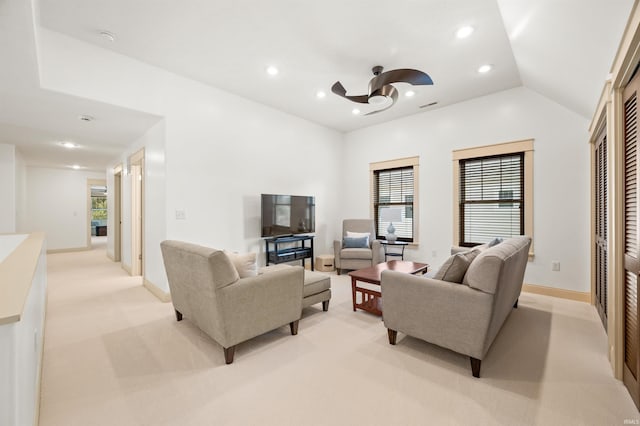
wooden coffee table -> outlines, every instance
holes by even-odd
[[[354,271],[347,273],[351,276],[353,311],[358,308],[377,315],[382,315],[382,309],[381,292],[367,288],[357,286],[357,281],[380,285],[381,275],[382,271],[389,270],[412,274],[425,273],[430,265],[422,263],[407,261],[393,260],[370,267]],[[361,293],[361,302],[357,303],[357,293]]]

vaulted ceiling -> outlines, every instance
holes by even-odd
[[[233,1],[189,0],[178,2],[166,0],[36,0],[36,25],[94,44],[222,89],[340,131],[349,131],[523,85],[589,119],[593,113],[634,1],[630,0],[369,0],[306,2],[291,0],[237,0]],[[15,18],[18,0],[0,0],[0,50],[4,57],[20,56],[12,72],[0,70],[0,88],[10,102],[0,106],[0,142],[16,143],[35,159],[38,143],[46,132],[75,135],[94,141],[95,146],[121,146],[132,141],[132,137],[158,118],[106,105],[90,105],[121,123],[120,130],[105,130],[86,135],[75,123],[67,128],[54,115],[78,110],[79,103],[92,101],[74,99],[16,82],[35,75],[30,81],[37,81],[37,60],[15,50],[35,43]],[[365,94],[374,65],[383,65],[385,69],[412,68],[427,72],[435,83],[431,86],[411,86],[405,83],[395,84],[401,94],[395,106],[379,114],[363,116],[377,107],[350,102],[331,93],[332,83],[340,81],[351,95]],[[468,38],[456,38],[457,29],[469,25],[475,30]],[[478,67],[491,64],[491,71],[479,74]],[[278,75],[265,73],[268,66],[277,66]],[[116,35],[113,41],[100,34],[104,30]],[[40,110],[37,122],[30,106]],[[354,107],[362,111],[358,116],[352,113]],[[319,90],[327,95],[322,98],[316,97]],[[410,89],[415,96],[405,96]]]

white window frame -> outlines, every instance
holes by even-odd
[[[456,245],[460,241],[459,237],[460,223],[459,203],[460,191],[460,160],[464,160],[476,158],[509,154],[524,153],[524,233],[532,239],[529,255],[530,260],[534,257],[533,221],[533,154],[534,150],[533,143],[533,139],[516,141],[476,147],[461,149],[452,151],[453,171],[453,244]]]
[[[413,185],[414,189],[413,196],[413,242],[408,243],[410,247],[417,247],[419,243],[419,192],[419,155],[413,157],[409,157],[391,160],[370,163],[370,215],[371,219],[375,220],[375,207],[374,203],[375,197],[375,172],[385,170],[400,168],[413,167]],[[377,224],[375,224],[376,228],[377,233]]]

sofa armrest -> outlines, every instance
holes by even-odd
[[[333,243],[334,253],[334,261],[335,265],[334,265],[338,270],[341,266],[340,261],[340,254],[342,247],[342,241],[336,240],[335,239]]]
[[[289,268],[274,271],[253,277],[243,278],[228,286],[218,290],[216,294],[218,307],[222,313],[221,317],[224,319],[223,330],[224,339],[220,343],[229,347],[301,318],[304,277],[304,269],[300,266],[293,266]]]
[[[386,327],[398,331],[479,359],[483,358],[486,337],[492,314],[493,296],[462,284],[453,283],[394,271],[383,271],[381,279],[381,288],[383,304],[383,319]]]
[[[380,241],[378,240],[373,240],[371,245],[372,253],[372,265],[376,265],[385,261],[384,249]]]

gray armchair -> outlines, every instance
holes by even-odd
[[[342,237],[347,236],[347,231],[362,233],[370,233],[369,243],[369,247],[365,248],[343,248],[343,240],[334,240],[334,246],[335,265],[338,276],[342,269],[355,270],[369,267],[375,265],[384,261],[384,251],[380,241],[376,240],[376,233],[374,220],[370,219],[345,219],[343,222]]]
[[[176,317],[178,321],[182,321],[183,315],[223,347],[226,364],[232,363],[237,344],[282,326],[289,323],[292,336],[297,334],[298,324],[302,310],[304,271],[302,267],[296,266],[252,277],[240,278],[236,269],[229,258],[223,251],[178,241],[162,241],[161,248]]]

